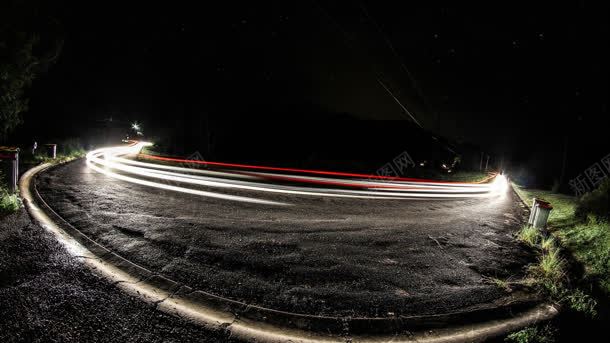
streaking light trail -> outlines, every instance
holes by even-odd
[[[503,175],[495,175],[493,182],[481,183],[470,183],[448,182],[407,178],[389,178],[378,177],[372,180],[370,175],[259,166],[213,162],[194,161],[149,155],[138,155],[147,159],[175,162],[205,164],[217,170],[191,168],[155,163],[150,163],[134,160],[143,147],[151,145],[151,143],[134,141],[131,145],[98,149],[88,153],[86,158],[88,167],[115,179],[151,187],[212,198],[268,205],[289,205],[288,203],[258,198],[251,195],[261,193],[324,197],[374,199],[409,199],[413,200],[471,198],[476,198],[496,196],[506,193],[509,184]],[[219,190],[247,192],[248,196],[220,193]]]

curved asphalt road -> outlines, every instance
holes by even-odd
[[[205,197],[159,189],[115,179],[88,168],[83,159],[55,168],[40,175],[36,184],[44,199],[65,219],[89,236],[128,259],[190,286],[233,299],[275,309],[312,314],[356,316],[377,316],[437,314],[474,308],[507,297],[505,292],[489,281],[490,277],[519,279],[524,267],[534,255],[515,241],[513,235],[523,222],[525,211],[512,192],[496,197],[459,200],[398,200],[343,198],[267,193],[262,197],[254,190],[224,190],[224,194],[267,199],[293,205],[278,206]],[[202,191],[219,190],[201,186]]]

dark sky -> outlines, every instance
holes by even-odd
[[[574,1],[489,2],[473,4],[427,1],[304,1],[226,2],[169,2],[97,1],[65,2],[53,9],[65,31],[65,48],[57,64],[35,83],[29,121],[44,122],[42,117],[52,113],[61,122],[83,123],[104,118],[166,125],[178,117],[209,116],[242,122],[268,119],[278,125],[312,119],[329,118],[343,114],[361,119],[408,120],[413,116],[425,129],[448,137],[515,154],[522,154],[534,139],[534,151],[559,151],[566,136],[578,144],[575,151],[593,157],[610,149],[602,120],[608,117],[608,11],[600,2]]]

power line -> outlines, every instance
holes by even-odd
[[[421,128],[423,128],[422,126],[408,110],[391,91],[378,77],[377,80],[378,82],[395,101],[414,122]]]
[[[405,112],[403,113],[401,110],[401,114],[405,113],[408,115],[407,119],[410,119],[414,122],[421,128],[423,128],[421,124],[417,121],[415,117],[400,101],[392,92],[381,80],[384,76],[382,72],[379,71],[379,68],[375,62],[369,57],[368,59],[371,64],[371,69],[374,74],[377,81],[383,88],[401,108]],[[319,9],[324,15],[337,29],[341,33],[344,43],[350,48],[354,50],[358,50],[362,53],[363,48],[357,49],[355,45],[356,39],[349,34],[343,28],[316,0],[313,0],[315,7]],[[410,75],[405,65],[404,69]],[[370,18],[365,11],[365,15]]]
[[[401,68],[407,75],[418,95],[423,101],[425,106],[429,109],[426,98],[419,84],[413,75],[409,70],[404,63],[402,59],[398,54],[389,38],[383,31],[380,26],[376,21],[370,14],[365,5],[363,1],[359,1],[360,8],[365,15],[373,24],[380,35],[382,36],[385,43],[389,48],[398,63],[400,64]]]

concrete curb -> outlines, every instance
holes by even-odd
[[[515,195],[525,206],[528,210],[531,210],[531,205],[527,203],[526,202],[518,193],[515,188],[516,185],[512,182],[510,183],[511,189]]]
[[[510,301],[471,311],[429,316],[378,318],[345,318],[316,316],[278,311],[231,300],[188,287],[126,260],[88,237],[68,223],[48,206],[36,190],[35,178],[37,174],[53,166],[47,163],[31,169],[24,174],[20,181],[20,187],[26,207],[34,221],[54,234],[66,246],[68,250],[83,261],[87,266],[125,291],[157,306],[160,310],[189,319],[211,330],[226,330],[233,337],[247,341],[268,342],[384,342],[390,340],[394,342],[464,342],[483,341],[553,317],[559,312],[554,305],[542,303],[537,298],[525,297],[516,297]]]

